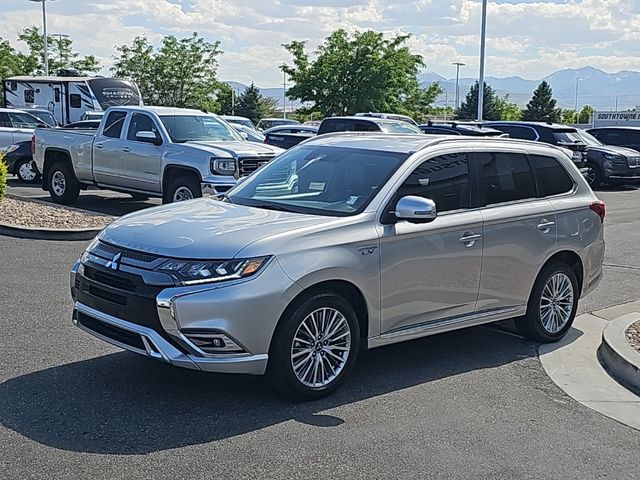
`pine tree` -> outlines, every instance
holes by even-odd
[[[249,118],[255,125],[263,115],[262,109],[263,97],[258,87],[256,87],[253,82],[238,98],[237,105],[235,111],[237,115]]]
[[[560,110],[556,106],[557,102],[553,97],[553,93],[551,87],[546,81],[542,81],[533,93],[533,95],[526,107],[523,114],[523,120],[531,121],[552,122],[558,121],[560,116]]]
[[[499,100],[495,91],[485,81],[484,86],[483,111],[483,120],[501,120],[501,108]],[[457,116],[458,119],[477,119],[479,84],[477,80],[471,87],[464,100],[458,109]]]

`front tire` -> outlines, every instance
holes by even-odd
[[[277,391],[286,396],[295,400],[311,400],[327,396],[336,390],[350,371],[356,360],[360,344],[360,333],[357,317],[351,305],[342,297],[332,292],[327,291],[313,294],[304,299],[286,313],[276,331],[271,346],[267,376]]]
[[[589,161],[586,166],[587,170],[586,178],[589,185],[592,189],[597,189],[602,185],[603,181],[603,175],[599,167],[595,164]]]
[[[198,179],[193,175],[181,175],[169,181],[167,190],[163,194],[163,203],[165,204],[194,199],[202,196],[202,191]]]
[[[63,162],[57,161],[49,168],[47,178],[47,187],[51,197],[55,203],[64,204],[68,205],[74,203],[78,198],[80,190],[80,185],[76,178],[73,171],[67,162]]]
[[[32,184],[37,182],[41,179],[33,160],[29,158],[23,158],[18,161],[15,166],[14,169],[16,175],[21,182]]]
[[[576,315],[579,293],[579,287],[575,272],[567,265],[563,263],[552,263],[543,268],[533,288],[529,301],[526,315],[516,320],[516,325],[520,333],[527,338],[534,341],[543,343],[556,342],[566,335],[572,324]]]

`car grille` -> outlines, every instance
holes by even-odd
[[[154,255],[113,246],[100,241],[91,252],[104,258],[109,258],[119,253],[122,257],[146,263],[153,263],[158,257]]]
[[[634,157],[629,157],[628,160],[628,166],[631,167],[640,167],[640,156],[636,156]]]
[[[239,159],[239,176],[245,176],[249,175],[255,171],[262,166],[271,161],[273,157],[245,157]]]

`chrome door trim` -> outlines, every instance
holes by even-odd
[[[451,317],[408,326],[392,330],[375,337],[369,338],[368,343],[368,348],[374,348],[390,344],[402,342],[418,338],[436,334],[491,322],[515,316],[520,310],[524,311],[527,306],[507,306],[473,313],[465,315]]]

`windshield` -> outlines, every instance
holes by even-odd
[[[388,122],[390,123],[380,123],[379,125],[382,131],[386,133],[402,133],[413,134],[417,133],[421,134],[423,133],[419,128],[404,122],[400,122],[396,123]]]
[[[583,130],[579,130],[578,132],[580,137],[584,143],[585,143],[589,146],[600,146],[605,145],[595,137],[587,132]]]
[[[56,127],[57,126],[57,122],[56,120],[51,113],[47,112],[39,111],[30,111],[31,114],[41,120],[48,125],[52,127]]]
[[[173,115],[169,116],[159,116],[173,142],[180,143],[191,141],[237,141],[243,139],[235,130],[222,121],[213,116],[205,115]]]
[[[577,131],[573,130],[569,130],[565,131],[553,131],[553,135],[556,140],[561,143],[584,143]]]
[[[269,209],[311,214],[337,216],[347,216],[361,213],[402,162],[408,158],[409,154],[339,147],[317,146],[298,146],[277,157],[228,194],[227,200],[233,203]]]

